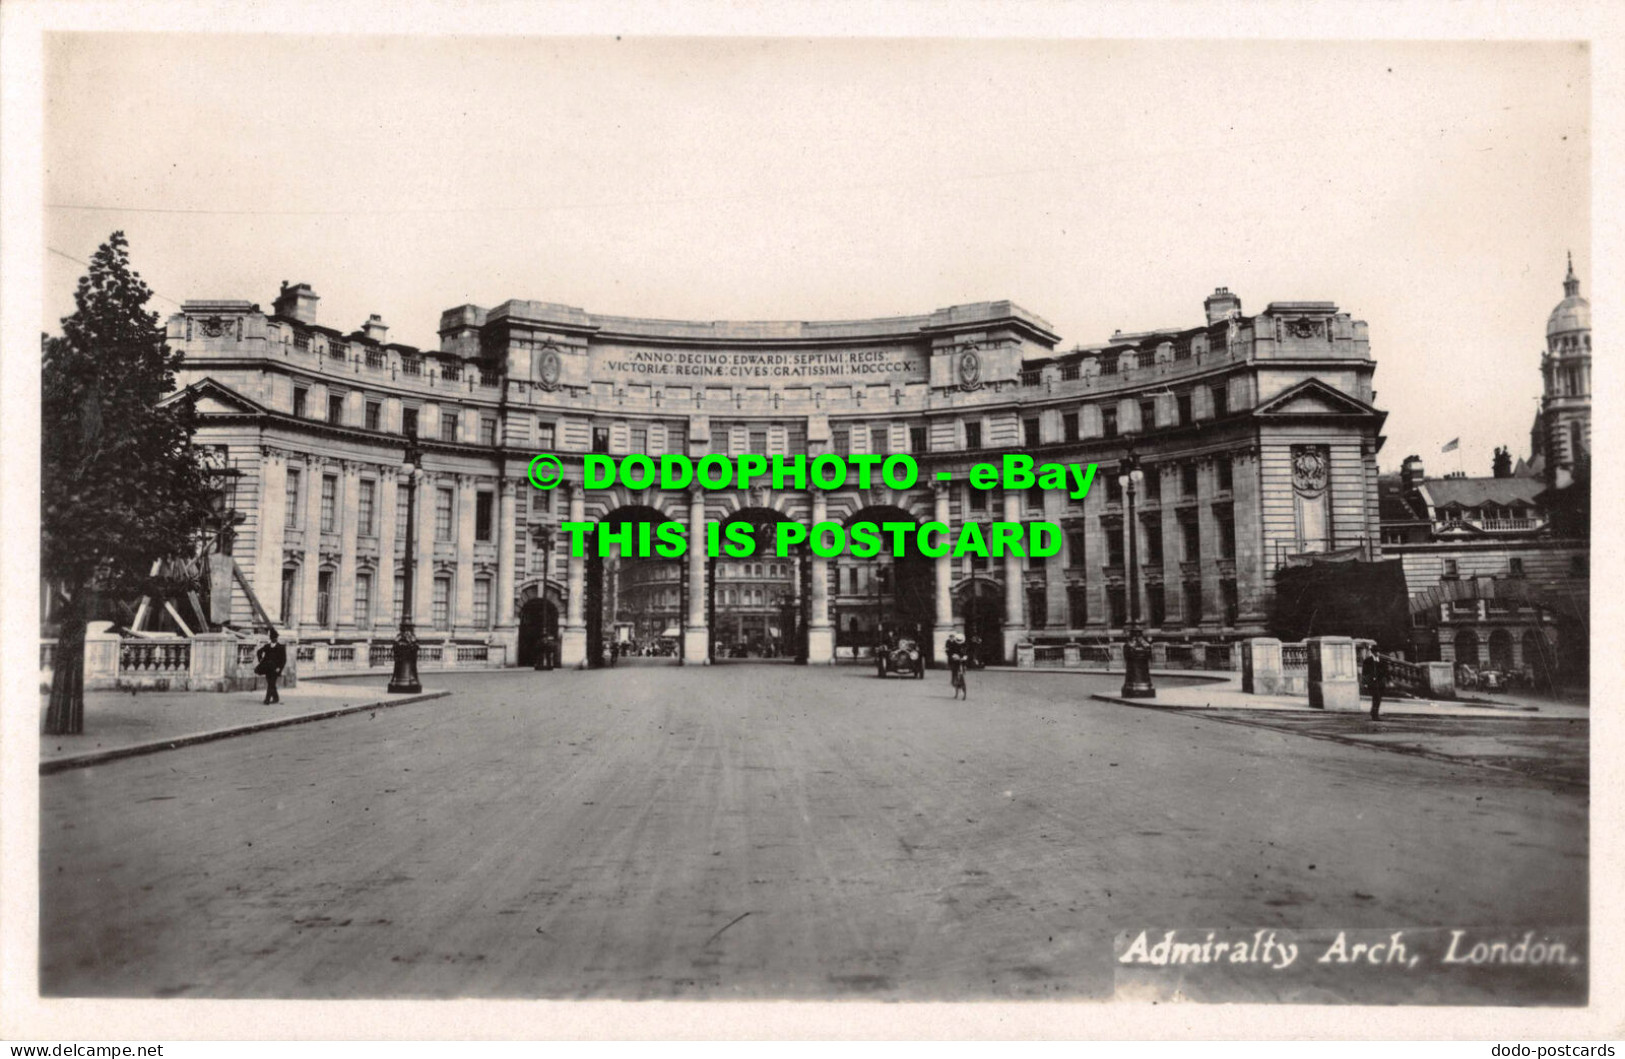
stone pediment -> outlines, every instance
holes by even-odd
[[[1369,405],[1317,379],[1309,379],[1295,385],[1258,406],[1254,411],[1254,416],[1311,415],[1370,415],[1382,414]]]
[[[188,394],[194,399],[196,410],[202,414],[261,414],[267,411],[262,405],[211,378],[204,378],[165,398],[164,403],[175,401]]]

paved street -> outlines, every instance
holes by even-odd
[[[1112,996],[1114,935],[1152,928],[1368,928],[1584,926],[1588,798],[1582,784],[1191,714],[1089,701],[1120,677],[973,673],[970,702],[952,701],[943,675],[879,682],[868,669],[723,664],[708,669],[636,666],[613,671],[447,675],[452,696],[42,777],[42,989],[46,994],[253,997],[516,996],[531,997],[860,997],[943,999]]]

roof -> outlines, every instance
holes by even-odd
[[[1428,478],[1423,481],[1422,493],[1429,504],[1436,509],[1454,504],[1469,508],[1491,503],[1505,505],[1520,503],[1534,505],[1538,495],[1545,487],[1539,479],[1512,477],[1501,478],[1487,477],[1468,478]]]
[[[1553,310],[1548,319],[1547,330],[1548,337],[1564,333],[1591,330],[1591,322],[1589,301],[1581,296],[1576,295],[1564,298]]]

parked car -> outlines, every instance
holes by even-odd
[[[883,647],[877,650],[877,675],[881,677],[896,674],[912,676],[917,679],[923,679],[924,673],[923,655],[915,640],[905,638],[899,640],[889,648]]]

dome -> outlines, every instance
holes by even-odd
[[[1548,319],[1547,330],[1548,338],[1561,334],[1579,331],[1589,331],[1591,327],[1589,301],[1579,294],[1580,282],[1574,273],[1571,255],[1564,283],[1565,298],[1553,310]]]

